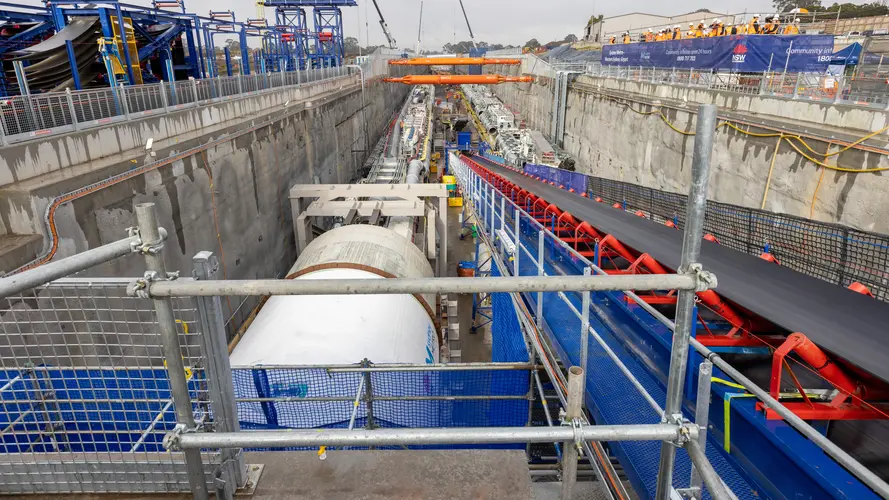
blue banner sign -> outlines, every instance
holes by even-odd
[[[602,55],[602,64],[611,66],[730,70],[740,72],[784,71],[786,63],[788,72],[826,72],[833,53],[834,40],[832,35],[794,35],[788,36],[740,35],[735,36],[615,45],[604,45]]]

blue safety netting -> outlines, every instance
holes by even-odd
[[[165,433],[173,429],[176,423],[175,413],[170,400],[169,384],[165,369],[127,370],[106,370],[62,369],[42,366],[29,370],[0,372],[0,400],[4,409],[0,414],[0,428],[8,429],[0,438],[0,453],[97,452],[134,452],[134,447],[143,452],[164,452],[161,442]],[[199,377],[201,372],[197,372],[189,379],[189,389],[196,400],[207,383]],[[195,410],[200,417],[203,409],[202,405],[196,405]]]

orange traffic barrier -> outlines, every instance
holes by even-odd
[[[397,59],[389,60],[389,65],[420,66],[443,65],[451,66],[454,65],[517,65],[521,64],[521,59],[503,59],[475,57],[445,57],[441,58],[423,58]]]
[[[528,83],[533,82],[533,77],[527,76],[518,77],[499,75],[410,75],[399,78],[386,78],[384,81],[392,83],[400,83],[412,85],[432,84],[435,85],[450,84],[454,85],[465,84],[489,84],[512,83]]]

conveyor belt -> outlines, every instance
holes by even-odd
[[[704,268],[717,276],[719,294],[779,326],[793,332],[802,332],[821,347],[884,380],[889,382],[889,344],[885,340],[889,319],[889,304],[714,243],[703,241],[701,261]],[[491,163],[480,157],[473,157],[481,164],[521,187],[542,197],[582,221],[586,221],[601,231],[612,234],[625,244],[641,252],[646,252],[666,266],[676,270],[679,264],[682,241],[682,232],[552,186]]]

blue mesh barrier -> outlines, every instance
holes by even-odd
[[[0,414],[0,428],[10,428],[0,439],[0,449],[3,453],[96,452],[130,452],[137,443],[141,452],[161,452],[163,435],[174,428],[176,420],[170,397],[169,384],[165,370],[88,370],[39,367],[29,372],[8,371],[1,374],[0,385],[7,387],[0,392],[0,402],[4,409]],[[201,391],[206,382],[200,378],[201,372],[196,372],[188,382],[193,396]],[[199,418],[203,406],[197,405],[195,409]]]
[[[372,372],[370,376],[374,418],[390,427],[451,427],[524,425],[527,420],[527,401],[523,399],[489,400],[489,396],[509,396],[526,397],[528,390],[528,371],[480,370],[464,371]],[[347,427],[353,411],[355,398],[363,376],[360,372],[332,373],[322,368],[288,369],[234,369],[233,373],[239,418],[243,426],[251,428],[306,428]],[[367,407],[364,401],[366,387],[362,387],[362,396],[355,419],[366,419]],[[423,400],[429,397],[467,396],[480,398],[467,400]],[[253,401],[261,398],[277,399],[275,401]],[[256,383],[257,379],[266,379],[268,383]]]

